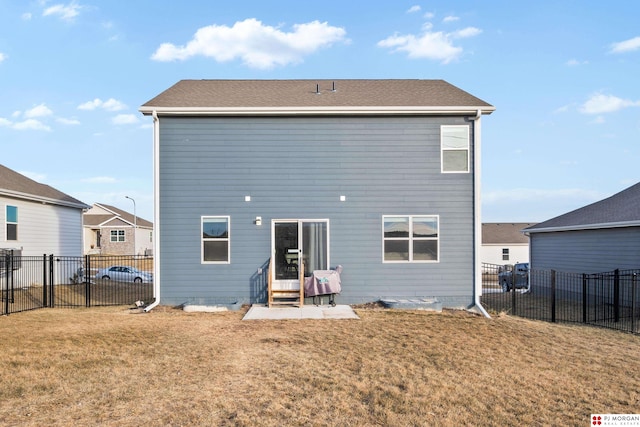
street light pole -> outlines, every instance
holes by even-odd
[[[136,242],[137,224],[136,203],[134,199],[128,196],[125,196],[125,198],[129,199],[133,202],[134,208],[134,222],[133,243],[133,254],[135,257],[136,253]]]

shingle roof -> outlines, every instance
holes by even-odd
[[[153,223],[138,216],[137,217],[137,221],[134,221],[134,215],[128,212],[113,206],[100,203],[95,203],[98,205],[106,209],[115,213],[115,215],[99,214],[87,214],[83,215],[83,225],[88,226],[97,226],[115,217],[118,217],[131,224],[135,223],[139,227],[153,228]]]
[[[529,238],[521,231],[530,226],[534,225],[534,223],[482,223],[482,244],[528,244]]]
[[[31,200],[74,207],[82,209],[89,208],[89,206],[82,202],[48,185],[39,183],[0,164],[0,194],[15,197]]]
[[[623,226],[636,225],[640,226],[640,183],[638,183],[610,197],[527,228],[525,231],[534,232],[572,230],[599,228],[607,228]]]
[[[491,113],[495,108],[482,100],[442,80],[419,80],[415,79],[391,80],[362,80],[184,80],[180,81],[143,105],[139,110],[148,115],[154,110],[173,109],[276,108],[333,108],[428,107],[482,109],[485,114]]]

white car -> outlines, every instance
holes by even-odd
[[[139,283],[152,283],[153,281],[152,274],[147,272],[142,271],[130,266],[111,266],[103,269],[99,269],[95,277],[98,279]]]

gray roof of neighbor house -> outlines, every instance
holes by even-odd
[[[370,113],[441,113],[474,114],[479,110],[484,114],[489,114],[496,109],[486,102],[442,80],[397,79],[381,80],[352,79],[348,80],[182,80],[141,106],[140,111],[145,114],[195,114],[265,114]]]
[[[527,228],[525,231],[532,233],[541,232],[562,231],[633,226],[640,226],[640,182],[610,197]]]
[[[93,226],[98,226],[107,221],[117,218],[123,220],[131,225],[135,224],[139,227],[146,228],[153,228],[153,223],[138,216],[136,216],[134,221],[134,215],[128,212],[113,206],[100,203],[96,203],[96,205],[114,213],[112,214],[89,214],[85,213],[83,216],[83,225],[88,227]]]
[[[528,244],[529,240],[528,236],[523,233],[522,230],[530,226],[534,225],[534,223],[482,223],[482,244]]]
[[[0,195],[18,198],[28,200],[83,209],[90,208],[88,205],[48,185],[39,183],[3,165],[0,165]]]

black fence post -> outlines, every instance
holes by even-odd
[[[614,320],[616,323],[619,322],[620,314],[620,282],[619,269],[614,270]]]
[[[47,269],[47,258],[46,254],[43,254],[42,262],[43,286],[43,304],[44,308],[49,306],[48,295],[48,290]]]
[[[10,257],[9,253],[7,253],[4,260],[5,270],[5,290],[0,289],[0,293],[2,294],[5,305],[4,312],[7,316],[9,313],[9,290],[8,285],[9,287],[10,267],[9,269],[10,263]]]
[[[582,276],[582,290],[583,312],[582,319],[583,323],[587,323],[587,311],[588,307],[587,286],[587,275],[583,273]]]
[[[512,314],[516,316],[516,286],[515,288],[516,280],[516,272],[515,263],[514,265],[511,272],[511,283],[512,303]]]
[[[637,291],[636,293],[637,279],[637,273],[633,273],[632,276],[632,283],[631,296],[632,300],[631,305],[631,332],[634,333],[636,332],[635,326],[636,308],[636,299]]]
[[[15,302],[15,296],[14,275],[14,263],[15,261],[13,249],[10,253],[9,261],[7,264],[7,270],[11,272],[10,273],[11,293],[10,300],[12,304]]]
[[[49,263],[48,267],[49,281],[50,290],[49,294],[50,298],[50,307],[55,307],[55,299],[54,288],[55,290],[54,281],[54,256],[52,253],[48,258]]]
[[[556,323],[556,271],[552,269],[551,272],[551,295],[552,293],[551,307],[552,323]]]
[[[86,307],[90,307],[91,303],[90,304],[91,299],[90,290],[90,281],[89,274],[91,270],[90,267],[90,257],[89,255],[85,255],[84,277],[85,287],[85,303]]]

